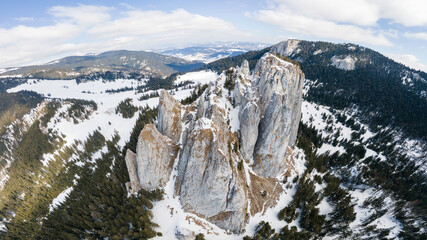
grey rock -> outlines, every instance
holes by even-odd
[[[125,160],[129,175],[130,180],[131,192],[133,194],[140,190],[139,181],[137,170],[136,154],[129,149],[127,149]]]
[[[228,148],[228,144],[230,137],[228,129],[220,126],[225,126],[224,117],[220,118],[221,114],[219,108],[214,104],[203,104],[209,107],[202,117],[192,125],[178,165],[178,174],[177,185],[181,203],[185,211],[191,212],[203,217],[218,225],[220,227],[238,233],[244,228],[248,202],[245,191],[245,182],[236,169],[237,160],[237,156],[231,153]]]
[[[279,54],[284,57],[286,56],[286,57],[290,56],[297,50],[300,40],[294,39],[291,39],[284,41],[277,44],[272,47],[270,51],[276,54]]]
[[[152,189],[164,187],[169,180],[170,174],[172,170],[174,160],[176,156],[178,148],[171,139],[161,134],[153,124],[146,124],[138,137],[138,141],[136,151],[136,158],[138,178],[140,187],[146,190],[152,190]]]
[[[240,68],[243,74],[247,76],[251,75],[250,74],[250,71],[249,64],[247,60],[243,60],[242,64]]]
[[[301,106],[304,75],[298,66],[285,61],[274,54],[266,53],[258,62],[252,75],[249,75],[249,63],[245,60],[240,68],[232,68],[235,88],[230,92],[224,88],[225,72],[221,75],[218,81],[211,83],[202,95],[191,105],[183,106],[165,91],[161,92],[157,127],[159,131],[152,125],[146,125],[139,136],[136,155],[131,152],[127,154],[126,161],[130,175],[132,188],[140,187],[148,190],[165,186],[170,177],[174,160],[177,155],[178,148],[176,144],[180,143],[182,147],[180,154],[175,181],[175,195],[179,197],[183,209],[207,220],[226,230],[241,234],[250,216],[268,206],[275,204],[282,189],[276,177],[287,170],[286,156],[288,147],[294,144],[301,115]],[[253,158],[252,166],[253,172],[246,176],[246,170],[237,167],[239,162],[244,161],[249,162]],[[235,130],[230,124],[231,115],[234,125],[237,110],[240,130]],[[266,192],[269,197],[265,199],[259,192]],[[288,47],[278,48],[282,51],[290,51]],[[135,168],[136,162],[137,175],[130,169]],[[249,209],[249,201],[254,206]],[[251,179],[251,185],[247,179]]]
[[[286,166],[285,160],[287,148],[295,143],[298,128],[301,114],[302,91],[303,87],[304,75],[298,66],[285,61],[272,54],[266,53],[259,61],[254,71],[254,75],[258,77],[256,81],[257,91],[259,98],[259,104],[262,117],[258,129],[258,138],[255,146],[254,155],[255,163],[253,167],[256,173],[264,177],[276,177],[285,170]]]
[[[177,143],[178,143],[180,139],[181,130],[181,109],[182,107],[180,103],[175,99],[165,90],[161,90],[160,94],[158,110],[158,121],[157,126],[160,133],[167,136]]]
[[[255,145],[258,137],[258,127],[260,120],[260,110],[256,102],[250,100],[243,108],[240,113],[239,120],[240,118],[240,152],[243,158],[248,161],[251,159],[253,154]]]

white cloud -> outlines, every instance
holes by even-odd
[[[87,25],[92,26],[95,24],[101,23],[109,21],[110,17],[111,17],[109,12],[113,10],[113,8],[105,7],[106,6],[83,5],[79,4],[78,6],[74,7],[56,6],[52,7],[49,11],[53,16],[57,18],[61,21],[65,21],[74,23],[80,25]]]
[[[214,17],[207,17],[200,15],[190,13],[182,9],[178,9],[171,12],[153,11],[147,11],[135,10],[127,12],[125,16],[123,17],[99,26],[94,27],[89,31],[91,34],[103,37],[130,36],[159,35],[174,38],[181,38],[191,35],[195,35],[201,38],[210,39],[211,37],[220,36],[224,34],[230,34],[234,36],[241,34],[242,32],[237,30],[232,24]],[[203,35],[197,34],[203,32]]]
[[[427,65],[423,64],[424,63],[419,62],[419,60],[416,56],[409,54],[405,54],[401,55],[397,54],[387,54],[385,55],[398,62],[417,70],[421,70],[425,72],[427,72]]]
[[[22,22],[29,22],[34,21],[34,18],[28,17],[19,17],[14,20],[16,20]]]
[[[403,35],[406,37],[411,39],[415,39],[426,40],[427,42],[427,32],[425,32],[411,33],[408,32]]]
[[[376,45],[387,46],[391,46],[392,44],[387,37],[396,37],[395,30],[389,31],[384,31],[379,23],[381,19],[387,21],[405,26],[427,26],[427,14],[424,13],[427,9],[427,1],[423,0],[378,0],[374,1],[370,0],[267,0],[267,8],[248,14],[263,22],[279,26],[286,31],[326,39],[331,39]]]
[[[323,38],[340,40],[344,41],[370,44],[387,46],[391,46],[393,44],[381,33],[379,33],[372,29],[359,27],[354,25],[346,24],[339,24],[332,21],[317,19],[302,15],[295,14],[290,11],[262,10],[252,15],[260,21],[279,26],[284,30],[301,34]]]
[[[251,35],[237,29],[230,23],[217,18],[194,14],[182,9],[178,9],[170,12],[158,11],[146,11],[128,8],[125,12],[120,12],[116,9],[103,6],[80,5],[73,7],[55,6],[48,11],[54,18],[54,24],[37,27],[22,25],[7,29],[0,28],[0,67],[20,66],[28,64],[40,63],[40,60],[47,61],[67,55],[79,53],[92,53],[118,49],[143,50],[187,44],[203,43],[209,41],[233,41],[246,39]]]
[[[276,8],[276,11],[282,12],[291,9],[297,15],[302,15],[309,16],[314,19],[319,19],[336,22],[344,23],[348,23],[365,26],[371,26],[375,25],[378,19],[379,11],[378,7],[373,2],[375,1],[359,0],[287,0],[274,0],[271,6]]]
[[[427,14],[425,14],[427,7],[427,1],[423,0],[374,0],[376,1],[368,0],[270,0],[270,7],[275,7],[279,12],[284,8],[292,9],[296,14],[310,16],[313,18],[332,21],[342,23],[347,23],[362,26],[376,26],[379,19],[387,19],[405,26],[427,26]]]
[[[426,15],[427,7],[427,1],[423,0],[380,0],[375,3],[380,10],[381,8],[378,18],[387,19],[391,19],[393,22],[401,24],[408,27],[413,26],[427,26],[427,13]]]

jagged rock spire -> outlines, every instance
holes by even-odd
[[[184,210],[193,213],[210,221],[222,228],[237,233],[241,233],[249,217],[274,203],[282,190],[276,178],[287,170],[286,154],[289,146],[294,144],[299,123],[304,75],[298,66],[286,61],[275,54],[267,53],[259,60],[252,76],[250,74],[249,63],[245,60],[240,67],[230,69],[222,74],[217,81],[212,83],[192,105],[183,106],[165,91],[161,91],[157,127],[147,124],[139,136],[136,155],[129,151],[126,159],[132,186],[149,190],[158,187],[163,187],[169,179],[175,182],[175,191]],[[170,179],[174,159],[177,167],[177,175]],[[269,199],[260,196],[260,192],[267,194]],[[181,143],[179,155],[177,145]]]

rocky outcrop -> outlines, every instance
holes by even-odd
[[[157,127],[160,133],[170,138],[174,141],[179,143],[181,132],[181,104],[176,100],[165,90],[161,90],[160,94],[158,110],[158,120]]]
[[[165,91],[161,92],[157,125],[159,131],[152,125],[146,125],[139,137],[136,155],[129,151],[126,160],[128,169],[136,167],[136,175],[134,170],[129,170],[131,185],[148,190],[164,186],[169,179],[175,181],[175,194],[179,199],[184,210],[204,218],[222,228],[237,233],[241,233],[249,217],[269,206],[273,206],[283,190],[277,178],[289,169],[286,157],[289,146],[294,144],[300,117],[300,111],[304,76],[299,67],[271,53],[267,53],[260,59],[251,76],[248,62],[244,61],[241,67],[232,68],[221,74],[217,81],[210,84],[203,94],[190,105],[183,106]],[[175,158],[176,176],[170,177]],[[179,144],[181,148],[177,159],[177,148],[175,144]]]
[[[177,192],[180,197],[181,203],[185,211],[194,213],[209,220],[222,228],[230,230],[237,233],[243,229],[246,217],[248,202],[246,195],[244,176],[237,168],[239,157],[230,147],[238,142],[236,136],[229,130],[225,121],[226,110],[219,105],[221,101],[217,95],[212,93],[209,98],[200,98],[198,105],[206,107],[197,120],[194,120],[190,125],[189,130],[178,166]]]
[[[174,160],[176,156],[178,149],[177,145],[169,138],[163,135],[157,130],[155,126],[151,124],[147,124],[139,135],[136,150],[136,154],[129,150],[127,151],[126,158],[126,162],[131,182],[132,191],[137,191],[141,188],[148,190],[164,187],[169,180],[170,174],[172,170]]]
[[[331,59],[332,64],[331,65],[339,69],[346,70],[346,71],[350,70],[354,70],[356,64],[357,58],[349,55],[347,56],[333,56]]]
[[[127,149],[125,160],[129,175],[130,181],[130,188],[132,192],[132,194],[136,193],[140,188],[139,182],[138,171],[138,167],[136,157],[137,155],[129,149]]]
[[[243,157],[246,161],[250,161],[253,155],[256,142],[258,138],[258,127],[260,120],[261,115],[260,114],[260,110],[257,103],[254,101],[249,101],[244,105],[239,117],[240,119],[240,151]]]
[[[284,57],[286,56],[286,57],[290,56],[297,51],[300,41],[301,40],[294,39],[290,39],[279,43],[275,45],[271,48],[271,52],[276,53],[274,54],[279,54]]]
[[[255,163],[253,169],[260,175],[266,177],[275,177],[286,169],[285,157],[287,148],[295,143],[296,135],[299,123],[301,112],[302,92],[304,75],[298,66],[283,60],[272,54],[266,54],[259,61],[254,71],[254,76],[258,77],[256,81],[257,96],[259,96],[259,105],[262,116],[259,124],[258,131],[259,132],[254,152],[254,157]]]

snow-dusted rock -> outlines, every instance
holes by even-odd
[[[147,190],[164,187],[168,180],[173,166],[173,162],[176,157],[177,151],[177,147],[171,139],[163,135],[157,130],[155,126],[151,124],[147,124],[141,132],[138,139],[135,156],[133,154],[130,150],[127,152],[126,161],[131,181],[132,190],[135,191],[139,190],[139,187]],[[134,157],[135,157],[136,165],[136,169],[139,182],[139,186],[136,184],[132,184],[132,181],[136,181],[134,171],[135,171],[134,167],[135,165],[133,161]]]
[[[241,67],[240,68],[243,74],[247,76],[251,75],[250,74],[249,63],[247,60],[244,60],[242,63]]]
[[[288,40],[281,42],[275,45],[271,48],[271,52],[276,53],[276,54],[280,53],[281,57],[282,55],[283,57],[292,55],[298,47],[300,40],[294,39],[288,39]]]
[[[190,124],[184,139],[184,145],[178,165],[178,173],[176,185],[177,193],[180,197],[180,201],[185,211],[194,213],[207,219],[222,228],[238,233],[244,228],[247,216],[248,200],[246,197],[246,187],[245,178],[242,172],[237,170],[237,165],[240,160],[237,151],[233,151],[231,148],[238,140],[235,133],[232,133],[226,121],[226,106],[223,98],[218,95],[222,88],[218,86],[211,86],[206,91],[198,100],[197,118],[193,118]]]
[[[264,177],[275,177],[286,169],[286,163],[282,160],[285,158],[287,148],[295,143],[297,131],[301,114],[302,91],[303,87],[304,75],[298,66],[283,60],[273,54],[267,53],[259,61],[254,71],[254,76],[256,76],[256,88],[262,117],[259,125],[258,132],[259,132],[254,152],[254,157],[255,163],[253,169],[260,175]]]
[[[355,68],[355,64],[357,60],[357,59],[352,56],[349,55],[345,57],[341,56],[334,56],[331,58],[332,66],[333,66],[339,69],[346,70],[354,70]]]
[[[299,123],[304,75],[298,66],[284,60],[271,52],[262,56],[251,76],[248,62],[244,61],[241,67],[233,68],[221,74],[217,81],[211,83],[197,100],[190,105],[182,106],[165,91],[161,92],[159,108],[158,125],[159,131],[152,125],[146,125],[138,140],[136,159],[139,183],[142,188],[147,189],[165,186],[167,180],[172,179],[175,189],[175,194],[179,199],[183,210],[204,218],[222,228],[235,233],[241,233],[249,217],[262,210],[266,206],[274,205],[282,189],[276,177],[292,168],[286,159],[288,147],[294,144]],[[176,155],[174,143],[182,143],[175,175],[171,177],[172,162]],[[224,84],[231,79],[234,85],[233,89],[225,89]],[[132,153],[127,158],[128,166],[132,166]],[[131,179],[135,179],[135,174],[130,171]],[[270,196],[265,199],[265,193]],[[253,170],[244,169],[249,167]]]
[[[248,202],[245,196],[245,183],[235,168],[236,161],[233,165],[233,157],[228,149],[228,139],[227,132],[215,128],[212,122],[205,118],[202,118],[197,121],[193,129],[188,137],[182,153],[178,168],[178,191],[182,205],[185,211],[191,212],[203,217],[215,223],[220,227],[235,232],[240,232],[243,228],[245,223],[247,206]]]
[[[158,120],[157,127],[160,133],[167,136],[176,142],[179,142],[180,138],[181,130],[181,104],[174,98],[165,90],[161,90],[160,95],[158,110]]]

